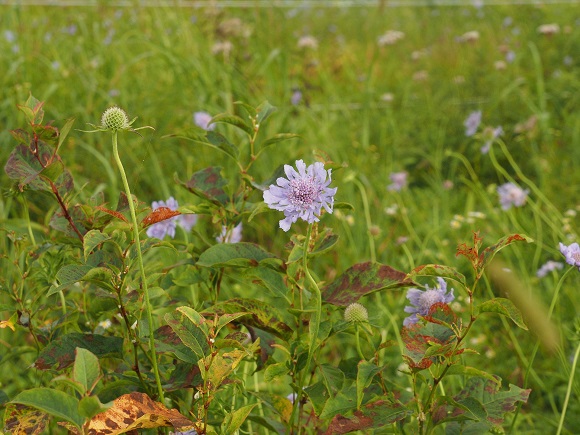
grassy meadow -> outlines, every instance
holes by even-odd
[[[506,317],[483,313],[471,330],[465,346],[476,351],[462,356],[469,365],[500,376],[504,384],[532,389],[528,402],[502,424],[508,434],[580,433],[580,380],[572,378],[578,339],[580,273],[565,261],[557,246],[578,242],[577,215],[580,211],[580,14],[577,3],[480,5],[467,1],[455,6],[420,5],[391,7],[388,0],[373,6],[310,6],[308,1],[277,8],[261,1],[244,7],[220,7],[220,1],[204,7],[164,6],[112,6],[116,2],[97,1],[87,6],[0,5],[0,159],[4,167],[16,143],[9,132],[27,124],[17,107],[31,95],[44,102],[45,118],[60,127],[70,117],[77,119],[58,153],[76,180],[70,197],[81,204],[101,192],[113,210],[123,188],[108,135],[83,133],[99,122],[103,110],[114,104],[126,110],[135,127],[149,125],[155,129],[119,135],[119,149],[134,194],[145,206],[172,196],[184,207],[197,202],[178,182],[209,166],[221,166],[224,177],[238,180],[237,164],[215,149],[175,137],[194,125],[194,112],[244,114],[237,101],[256,107],[266,100],[277,109],[259,131],[264,138],[279,133],[295,133],[299,137],[270,146],[250,169],[255,180],[266,181],[278,166],[299,160],[331,162],[336,203],[346,203],[320,219],[339,236],[335,249],[311,260],[312,272],[321,283],[330,283],[355,263],[374,261],[406,273],[423,264],[450,265],[469,278],[474,273],[467,259],[456,255],[458,244],[471,244],[477,230],[485,247],[510,234],[525,234],[534,242],[510,245],[496,257],[510,272],[512,287],[503,290],[519,307],[530,330],[520,329]],[[0,206],[0,265],[0,321],[9,321],[16,311],[12,296],[24,259],[18,256],[14,234],[27,238],[32,230],[37,244],[60,239],[48,223],[58,204],[43,193],[14,194],[14,182],[2,171]],[[22,324],[0,330],[0,402],[6,403],[24,389],[49,385],[54,372],[31,368],[39,351]],[[363,297],[376,336],[396,341],[406,315],[404,288]],[[298,221],[287,234],[278,228],[279,212],[262,212],[243,220],[243,241],[255,243],[284,258],[292,233],[304,234],[307,224]],[[249,362],[240,366],[238,375],[246,389],[290,394],[287,382],[267,383]],[[400,372],[403,360],[396,347],[384,350],[384,378],[410,392],[411,380]],[[352,334],[338,334],[317,357],[328,362],[357,355]],[[262,297],[263,287],[249,286],[231,270],[224,279],[222,297]],[[528,193],[525,203],[503,209],[496,188],[511,181]],[[213,299],[209,289],[195,283],[192,291],[181,289],[182,300],[199,309]],[[30,295],[37,318],[48,324],[51,306],[62,303],[57,296]],[[146,253],[152,272],[186,257],[162,247],[157,254]],[[215,130],[247,150],[247,138],[230,124],[217,123]],[[500,295],[500,286],[485,274],[477,290],[483,299]],[[275,433],[274,424],[267,428],[255,420],[239,428],[240,433]],[[81,300],[72,296],[77,314],[66,327],[80,330],[85,320]],[[197,225],[209,240],[214,238],[212,215],[200,216]],[[473,135],[466,135],[465,119],[481,110],[481,122]],[[183,248],[197,239],[178,228],[174,244]],[[416,433],[413,428],[392,425],[371,433]],[[164,313],[172,299],[154,298],[157,312]],[[406,172],[406,184],[394,186],[391,174]],[[550,260],[563,264],[544,274],[537,272]],[[466,304],[466,296],[456,289],[454,305]],[[173,400],[186,416],[186,399]],[[460,375],[444,387],[451,389],[462,383]],[[559,423],[567,395],[565,422]],[[493,129],[502,126],[502,134],[492,138]],[[92,325],[107,318],[95,315]],[[54,425],[48,432],[65,431]]]

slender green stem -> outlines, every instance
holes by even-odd
[[[305,380],[306,376],[309,371],[317,341],[320,324],[322,305],[322,299],[320,290],[309,271],[307,261],[308,257],[308,253],[313,224],[309,224],[303,248],[303,269],[305,277],[304,282],[306,287],[311,290],[315,301],[315,309],[310,320],[310,340],[306,364],[300,376],[297,395],[294,405],[291,421],[294,423],[301,400]],[[300,435],[302,429],[299,424],[298,432]]]
[[[152,365],[158,391],[159,399],[163,403],[164,397],[157,361],[157,355],[155,350],[154,329],[152,311],[142,254],[139,234],[139,230],[137,222],[135,208],[126,174],[118,152],[117,137],[117,133],[115,130],[112,134],[113,151],[115,159],[119,169],[128,199],[137,254],[137,258],[140,271],[146,309],[146,313],[149,329],[149,341]]]
[[[371,231],[372,223],[370,212],[368,199],[364,185],[355,177],[353,181],[358,188],[360,192],[366,221],[367,231],[370,253],[370,258],[373,263],[376,262],[376,252],[374,239]]]
[[[360,328],[358,324],[355,324],[356,335],[355,336],[356,343],[356,347],[358,355],[361,360],[366,360],[366,359],[362,351],[362,349],[360,343]]]
[[[573,361],[569,380],[566,394],[559,423],[558,428],[556,435],[560,435],[561,431],[562,431],[566,413],[571,393],[576,368],[580,354],[580,341],[577,347],[575,353]]]

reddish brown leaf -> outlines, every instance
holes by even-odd
[[[142,220],[142,224],[143,228],[147,227],[154,224],[165,220],[170,219],[181,214],[179,211],[172,210],[167,207],[159,207],[154,210],[149,214]]]
[[[36,435],[42,433],[44,430],[48,421],[48,414],[40,410],[19,404],[8,403],[6,407],[5,414],[5,431],[13,435]]]
[[[128,223],[128,221],[126,217],[121,213],[120,212],[108,209],[102,206],[96,206],[95,209],[103,212],[113,216],[127,223]]]

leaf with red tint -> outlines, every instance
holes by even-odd
[[[227,185],[227,181],[221,175],[221,167],[209,167],[195,173],[187,183],[180,183],[193,193],[201,198],[209,201],[216,205],[221,206],[227,203],[229,200],[228,194],[224,191],[223,186]]]
[[[366,262],[353,265],[332,283],[322,289],[322,299],[326,302],[333,304],[333,305],[346,306],[360,299],[361,297],[373,292],[386,289],[396,289],[418,285],[410,280],[406,280],[406,274],[395,269],[389,266],[371,262]]]
[[[4,430],[8,433],[18,435],[35,435],[43,433],[49,419],[49,415],[41,410],[21,404],[11,403],[7,403],[4,415]]]
[[[523,234],[512,234],[501,239],[496,243],[486,248],[481,254],[482,258],[482,267],[486,266],[492,260],[496,253],[505,247],[515,242],[522,241],[530,244],[534,240]]]
[[[121,213],[117,211],[111,210],[102,206],[96,206],[95,209],[115,217],[127,223],[128,223],[128,219]]]
[[[361,430],[375,429],[392,424],[405,418],[412,413],[409,409],[405,408],[401,404],[379,399],[363,406],[361,410],[354,411],[353,416],[349,418],[339,414],[333,418],[324,434],[327,435],[339,435]]]
[[[473,232],[473,246],[469,246],[465,243],[458,245],[456,253],[456,256],[464,256],[470,261],[472,265],[475,270],[479,270],[482,259],[479,255],[479,248],[481,247],[483,239],[479,237],[479,232]]]
[[[182,214],[178,211],[174,211],[167,207],[159,207],[154,210],[143,219],[141,223],[144,228],[157,223],[166,220]]]

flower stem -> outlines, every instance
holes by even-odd
[[[561,414],[557,432],[556,435],[560,435],[562,431],[563,426],[568,405],[573,385],[574,376],[576,368],[580,354],[580,341],[577,347],[575,353],[571,369],[570,377],[569,380],[566,395]]]
[[[159,396],[159,401],[164,402],[164,397],[157,361],[157,355],[155,349],[153,320],[152,313],[152,308],[149,296],[145,271],[142,254],[139,234],[139,230],[137,222],[135,208],[126,174],[118,152],[117,137],[117,131],[112,132],[113,153],[120,172],[128,200],[132,222],[134,236],[137,252],[137,258],[140,271],[145,303],[146,313],[149,329],[149,344],[153,369]]]
[[[307,261],[309,247],[313,224],[309,224],[303,248],[303,269],[305,277],[305,287],[312,291],[313,296],[315,299],[315,308],[310,320],[310,340],[306,364],[299,378],[299,390],[295,399],[291,421],[293,422],[300,405],[305,380],[311,364],[318,336],[319,331],[322,307],[322,300],[320,290],[309,271]],[[300,424],[298,427],[298,434],[302,433]]]

